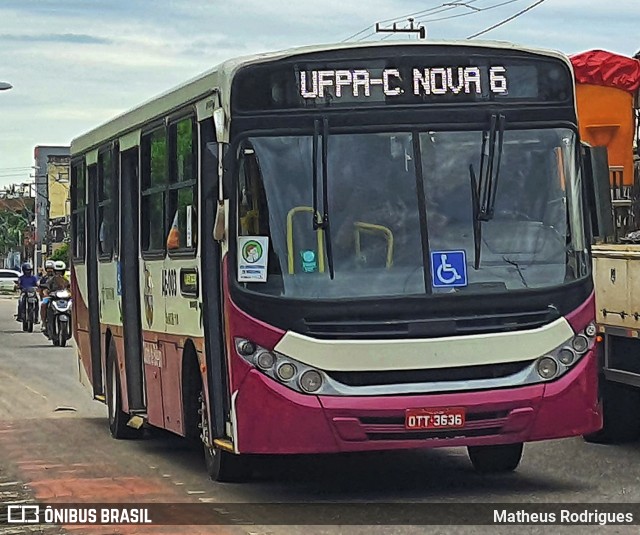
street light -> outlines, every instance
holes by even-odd
[[[0,91],[12,89],[13,86],[9,83],[5,82],[0,82]]]

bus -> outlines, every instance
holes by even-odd
[[[590,434],[603,426],[598,394],[597,342],[590,254],[592,226],[588,208],[596,175],[579,140],[571,62],[561,53],[483,41],[327,44],[235,59],[149,101],[72,141],[72,221],[74,330],[81,380],[108,408],[110,433],[115,439],[137,437],[146,426],[162,428],[202,444],[207,471],[213,480],[231,481],[249,478],[252,454],[311,454],[463,446],[479,472],[508,472],[519,466],[525,442]]]

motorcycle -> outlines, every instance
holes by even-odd
[[[54,346],[65,347],[66,343],[71,337],[71,314],[72,304],[71,293],[67,290],[59,290],[50,294],[50,300],[47,309],[47,328],[45,334],[52,342]]]
[[[26,332],[33,332],[33,325],[38,322],[39,306],[39,299],[35,288],[27,288],[22,291],[20,298],[22,301],[22,317],[17,320],[22,322],[22,329]]]

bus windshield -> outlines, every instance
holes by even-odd
[[[496,174],[494,211],[491,219],[479,222],[474,212],[473,183],[469,175],[480,171],[485,135],[482,130],[355,133],[333,133],[314,142],[313,135],[254,137],[244,139],[240,152],[238,184],[238,236],[268,237],[266,282],[239,282],[247,289],[269,295],[302,299],[330,299],[420,295],[462,292],[502,292],[558,286],[589,274],[583,222],[580,175],[576,163],[576,133],[566,128],[539,129],[506,129],[501,145],[500,172]],[[313,227],[313,208],[325,207],[331,233]],[[479,265],[474,265],[475,248],[480,247]],[[480,240],[473,232],[479,224],[482,230]],[[336,274],[329,276],[329,259]],[[318,199],[314,204],[314,180]],[[326,185],[326,202],[322,195]]]

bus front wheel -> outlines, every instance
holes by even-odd
[[[199,396],[200,406],[200,426],[206,469],[209,476],[213,481],[222,482],[240,482],[250,478],[251,470],[246,456],[237,455],[223,450],[211,444],[213,441],[209,428],[209,421],[206,403],[202,391]]]
[[[515,444],[485,446],[470,446],[467,448],[469,457],[475,470],[481,473],[502,473],[514,471],[518,466],[521,460],[523,451],[523,443],[517,443]]]
[[[212,480],[220,482],[242,482],[249,478],[250,474],[250,470],[247,463],[247,459],[239,455],[224,451],[214,446],[210,447],[205,445],[204,448],[205,461],[208,475]]]

